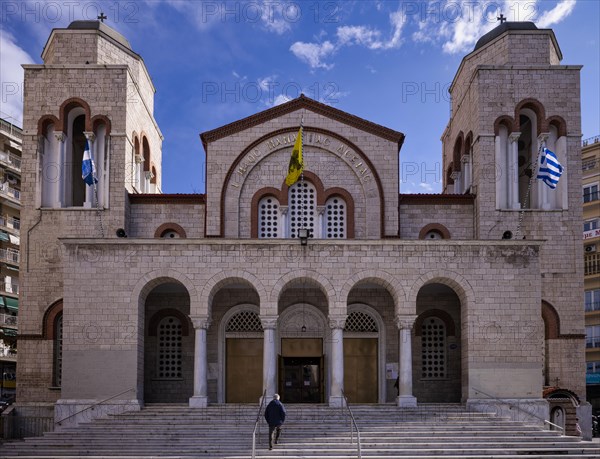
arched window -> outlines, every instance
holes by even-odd
[[[168,316],[162,319],[159,323],[157,331],[158,342],[157,377],[161,379],[182,379],[182,324],[178,317]]]
[[[259,201],[258,208],[258,238],[277,238],[281,236],[279,228],[280,213],[278,200],[272,196],[266,196]]]
[[[250,333],[254,332],[259,333],[263,332],[262,324],[258,314],[256,312],[248,310],[242,310],[231,317],[226,326],[225,333]]]
[[[346,332],[369,333],[378,333],[378,327],[377,323],[374,318],[370,315],[362,311],[354,311],[349,314],[346,320],[344,331]]]
[[[422,379],[442,379],[446,377],[446,327],[444,322],[440,319],[436,317],[429,317],[423,321],[421,334],[422,350]]]
[[[298,230],[304,228],[309,229],[309,238],[319,237],[315,233],[317,226],[316,197],[316,190],[312,183],[303,180],[296,183],[289,188],[288,196],[289,208],[288,212],[289,218],[289,237],[294,238],[298,237]]]
[[[336,196],[328,199],[325,206],[324,229],[324,238],[331,239],[346,239],[346,233],[347,211],[345,200],[340,197]]]
[[[53,348],[53,387],[61,387],[62,377],[62,356],[63,334],[63,317],[62,313],[59,313],[54,320],[53,329],[54,333]]]

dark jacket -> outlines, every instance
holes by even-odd
[[[278,400],[272,400],[266,407],[264,415],[267,422],[270,426],[279,426],[283,424],[285,420],[286,415],[286,411],[282,403]]]

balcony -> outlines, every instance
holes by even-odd
[[[9,248],[1,248],[0,251],[0,261],[6,262],[10,264],[14,264],[18,265],[20,260],[20,252],[17,250]]]
[[[19,234],[20,230],[20,219],[11,216],[5,215],[0,215],[0,229],[6,230],[15,234]]]
[[[587,312],[600,311],[600,300],[598,301],[594,301],[589,303],[585,303],[585,312]]]
[[[4,327],[16,329],[18,324],[18,317],[16,316],[5,314],[1,313],[3,314],[0,314],[0,327]]]
[[[584,258],[584,275],[588,276],[598,274],[600,273],[600,257],[598,253],[590,255],[586,255]]]
[[[586,348],[600,348],[600,337],[587,337],[586,340]]]
[[[0,132],[3,132],[13,137],[22,141],[23,137],[22,129],[21,129],[14,125],[8,122],[3,119],[0,119]]]
[[[19,172],[21,171],[21,157],[18,156],[12,153],[6,152],[0,150],[0,163],[13,169]]]
[[[20,201],[20,190],[15,189],[11,187],[6,184],[2,184],[1,186],[0,184],[0,195],[2,195],[11,199],[18,201]]]
[[[0,293],[15,295],[18,295],[19,291],[19,285],[15,281],[9,282],[4,281],[4,282],[0,281]]]
[[[590,171],[595,169],[600,165],[600,161],[596,158],[593,158],[582,161],[582,170],[583,172]]]
[[[595,136],[582,140],[582,147],[585,147],[596,143],[600,143],[600,135],[596,135],[598,136]]]

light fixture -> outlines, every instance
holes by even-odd
[[[306,246],[309,235],[309,230],[306,228],[301,228],[299,229],[298,230],[298,236],[300,240],[302,246]]]

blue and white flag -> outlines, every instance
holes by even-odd
[[[88,141],[86,139],[84,154],[83,152],[82,171],[82,177],[85,183],[90,186],[98,182],[96,175],[96,168],[92,158]]]
[[[559,179],[563,172],[563,167],[559,162],[554,152],[551,151],[544,147],[542,150],[540,161],[540,166],[538,171],[537,178],[541,180],[552,189],[555,189],[558,183]]]

